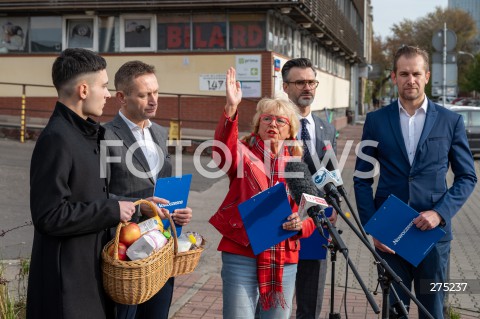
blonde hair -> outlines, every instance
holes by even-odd
[[[274,113],[285,116],[289,119],[290,125],[289,136],[290,134],[289,140],[295,140],[296,137],[299,130],[300,124],[298,118],[298,114],[296,106],[288,100],[280,98],[262,98],[258,103],[256,108],[256,112],[253,117],[252,122],[252,129],[253,133],[258,134],[260,123],[260,115],[267,113]],[[290,150],[292,156],[301,156],[303,152],[303,148],[298,142],[293,145]],[[249,145],[252,138],[252,135],[246,136],[242,139]]]

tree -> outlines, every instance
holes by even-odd
[[[431,56],[434,51],[432,44],[432,35],[439,30],[443,30],[445,22],[447,24],[447,28],[455,33],[457,37],[457,43],[455,51],[471,51],[474,46],[474,41],[477,31],[475,22],[468,12],[458,9],[453,9],[436,7],[434,11],[416,20],[405,19],[399,23],[392,26],[391,30],[394,36],[388,36],[384,42],[381,41],[380,49],[381,54],[387,57],[392,64],[394,54],[399,47],[403,45],[408,45],[417,46],[428,51]],[[464,78],[469,64],[459,64],[459,84],[464,85]],[[383,57],[372,53],[372,63],[383,63]],[[432,91],[428,85],[425,92],[429,95]]]
[[[476,54],[474,62],[473,60],[473,67],[469,68],[465,75],[464,82],[460,83],[466,91],[480,92],[480,55]]]

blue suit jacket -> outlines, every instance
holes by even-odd
[[[464,123],[461,116],[434,103],[429,100],[424,127],[418,145],[412,166],[409,162],[400,124],[398,101],[367,115],[362,138],[363,143],[368,140],[379,143],[376,147],[366,146],[359,150],[356,163],[356,170],[354,174],[354,185],[357,206],[362,223],[365,224],[389,195],[393,194],[419,212],[432,209],[439,213],[443,219],[444,229],[447,233],[442,240],[452,240],[451,220],[467,199],[473,190],[477,180],[475,173],[473,158],[471,154],[465,132]],[[372,170],[374,160],[378,161],[380,172],[377,189],[374,198],[372,189],[373,179],[372,174],[366,177],[364,173]],[[455,176],[453,185],[448,189],[445,177],[450,166]]]

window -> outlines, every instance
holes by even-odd
[[[28,17],[8,17],[6,18],[0,18],[1,31],[0,40],[0,53],[17,52],[27,52],[28,50],[26,43],[28,27]]]
[[[99,18],[99,52],[119,52],[118,27],[118,17],[110,16],[103,16]]]
[[[124,15],[120,17],[120,43],[121,51],[132,52],[136,52],[155,51],[157,46],[156,43],[157,38],[156,35],[157,28],[156,27],[156,19],[154,15]]]
[[[60,52],[62,49],[62,18],[57,16],[49,16],[47,17],[31,17],[30,22],[30,48],[31,52]]]
[[[471,113],[471,125],[474,126],[480,126],[480,111],[474,110],[472,110]]]
[[[190,14],[184,15],[161,15],[157,16],[158,21],[157,30],[157,34],[158,50],[191,50],[191,18]]]
[[[192,16],[193,28],[193,50],[210,50],[227,49],[227,31],[226,16],[221,14],[215,15],[207,15],[196,15]]]
[[[229,30],[230,44],[230,49],[265,49],[266,47],[265,15],[247,14],[232,14],[229,18],[229,22],[230,26]]]
[[[96,17],[74,16],[65,16],[63,20],[63,30],[64,34],[63,39],[63,48],[82,48],[89,49],[94,51],[98,51],[98,25]]]

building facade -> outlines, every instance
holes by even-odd
[[[476,24],[478,32],[476,38],[475,49],[476,53],[480,51],[480,1],[476,0],[448,0],[448,7],[454,9],[461,9],[469,13],[472,17]]]
[[[240,127],[242,131],[250,131],[250,120],[258,100],[266,96],[283,96],[280,69],[289,58],[309,57],[317,68],[317,78],[320,82],[312,111],[330,119],[339,129],[347,124],[347,112],[355,115],[362,112],[365,78],[364,71],[370,60],[371,24],[371,8],[369,0],[346,0],[262,1],[250,0],[198,1],[168,0],[146,1],[71,1],[10,1],[0,0],[0,24],[3,30],[0,46],[0,115],[15,116],[25,107],[27,118],[48,118],[56,100],[56,93],[51,83],[51,66],[58,53],[69,47],[87,48],[101,53],[107,60],[110,84],[118,67],[129,60],[140,60],[156,66],[161,93],[156,121],[166,126],[172,121],[180,121],[182,128],[212,130],[224,105],[225,73],[228,67],[236,66],[244,94]],[[110,99],[100,121],[106,121],[116,114],[118,107],[114,99]]]

